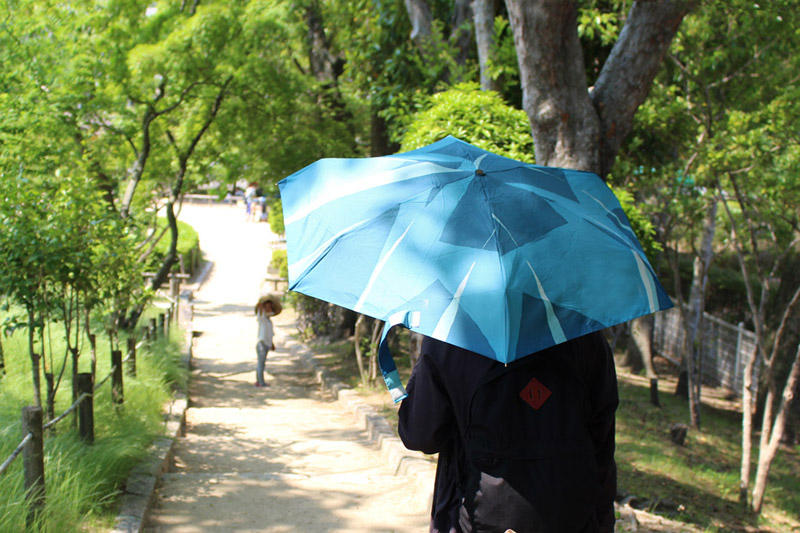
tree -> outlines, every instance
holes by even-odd
[[[795,348],[789,344],[789,324],[800,317],[800,286],[781,286],[778,292],[773,286],[784,262],[800,250],[800,216],[796,209],[800,198],[798,194],[797,170],[800,163],[800,144],[793,133],[800,124],[800,107],[797,103],[798,87],[795,79],[785,92],[766,105],[761,112],[734,115],[730,129],[736,132],[737,147],[724,155],[727,181],[720,180],[719,187],[729,224],[731,241],[737,254],[747,290],[747,299],[755,329],[758,349],[747,361],[743,394],[743,451],[739,498],[746,503],[749,490],[753,409],[752,386],[753,373],[759,354],[763,359],[762,380],[766,387],[762,418],[757,468],[751,503],[754,512],[761,512],[770,468],[784,434],[789,413],[800,378],[800,341]],[[780,392],[778,367],[781,360],[789,361],[789,373]],[[769,326],[768,308],[777,298],[778,302],[774,329]],[[756,291],[751,274],[759,281],[762,290]],[[794,63],[795,57],[786,57],[786,65]]]
[[[463,29],[470,24],[465,1],[454,2],[418,0],[379,2],[360,0],[355,2],[339,0],[331,3],[326,15],[328,27],[335,28],[334,47],[345,59],[343,76],[350,91],[367,103],[371,126],[370,155],[377,156],[396,152],[407,122],[415,107],[414,100],[444,89],[451,83],[470,78],[473,71],[472,56],[464,52]],[[467,31],[470,40],[473,31]]]
[[[500,87],[499,83],[492,75],[490,66],[495,55],[494,31],[495,13],[494,0],[475,0],[473,3],[473,9],[475,32],[475,36],[479,60],[480,72],[480,83],[482,89],[499,91]]]
[[[619,36],[592,87],[588,88],[583,53],[577,31],[578,3],[573,1],[533,3],[516,0],[506,1],[517,50],[523,94],[523,105],[531,123],[537,162],[542,165],[557,166],[593,171],[603,177],[609,173],[619,148],[631,131],[636,110],[646,97],[667,50],[684,17],[697,2],[691,1],[634,2]]]
[[[774,455],[772,437],[783,432],[787,396],[779,394],[780,382],[791,383],[794,355],[787,325],[797,315],[793,298],[797,289],[789,279],[781,280],[781,291],[774,289],[779,273],[791,254],[796,215],[792,207],[796,188],[792,179],[796,143],[782,132],[796,129],[796,61],[798,41],[794,31],[796,6],[791,2],[766,8],[747,2],[716,2],[707,4],[686,20],[675,40],[652,93],[638,115],[633,142],[625,150],[625,164],[615,167],[615,181],[625,175],[636,181],[640,195],[651,182],[651,198],[658,196],[661,207],[655,207],[663,240],[671,242],[676,296],[684,302],[678,271],[677,249],[691,250],[694,257],[694,270],[684,322],[689,341],[685,353],[693,355],[700,341],[691,342],[699,329],[709,266],[718,249],[733,249],[739,258],[750,312],[745,318],[754,325],[760,349],[749,358],[745,370],[740,499],[748,501],[753,424],[755,364],[763,357],[764,409],[758,471],[752,497],[753,510],[760,511],[769,465]],[[637,167],[660,168],[661,193],[653,193],[660,178],[645,176]],[[699,424],[699,392],[690,404],[692,420]],[[699,373],[695,374],[689,389],[699,388]]]

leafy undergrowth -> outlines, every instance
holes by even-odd
[[[741,438],[741,417],[737,404],[725,401],[719,392],[707,388],[708,399],[701,408],[702,431],[689,430],[684,446],[674,445],[670,439],[670,427],[676,423],[688,423],[688,403],[674,395],[674,376],[663,375],[660,384],[660,409],[650,404],[649,381],[635,376],[620,367],[619,372],[620,405],[617,414],[617,455],[619,492],[635,497],[634,503],[645,510],[712,531],[800,531],[800,520],[797,515],[800,504],[800,450],[783,448],[773,464],[762,514],[757,517],[746,511],[738,502]],[[381,382],[370,388],[361,384],[351,341],[313,345],[316,360],[327,367],[345,384],[358,391],[366,402],[374,406],[396,427],[397,406],[393,404]],[[411,370],[406,358],[397,357],[396,362],[405,383]]]

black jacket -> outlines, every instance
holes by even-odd
[[[473,531],[493,531],[492,527],[475,526],[474,515],[493,514],[502,523],[514,523],[514,517],[503,517],[502,513],[513,513],[502,490],[492,495],[492,484],[478,488],[464,483],[466,458],[470,456],[463,439],[470,415],[470,403],[485,375],[502,365],[486,357],[427,337],[423,343],[420,357],[407,386],[408,395],[399,408],[399,434],[407,448],[430,454],[439,453],[432,509],[431,531],[439,533],[469,533]],[[590,499],[566,499],[557,503],[563,508],[553,510],[553,516],[580,520],[583,526],[556,524],[548,527],[554,531],[614,531],[613,501],[616,491],[616,469],[614,461],[615,413],[618,403],[617,383],[612,353],[601,332],[596,332],[527,357],[563,358],[569,368],[583,384],[588,397],[588,407],[583,418],[593,449],[586,453],[592,465],[591,472],[568,467],[561,471],[557,465],[549,469],[546,475],[554,479],[531,479],[529,483],[542,485],[546,494],[555,483],[562,492],[569,494],[569,483],[590,486]],[[517,533],[526,533],[525,529],[518,526]]]

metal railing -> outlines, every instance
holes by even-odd
[[[698,338],[703,340],[699,348],[700,362],[704,381],[713,385],[727,388],[740,397],[742,392],[744,369],[748,361],[757,351],[756,337],[754,333],[745,329],[743,323],[733,325],[705,312],[700,326],[702,330],[698,332]],[[654,349],[676,365],[680,365],[681,355],[685,348],[685,331],[681,323],[681,316],[678,307],[655,314]],[[758,363],[754,369],[753,384],[757,386],[760,367]]]

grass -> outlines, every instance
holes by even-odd
[[[741,437],[741,414],[723,402],[704,403],[701,409],[702,431],[690,430],[684,446],[677,446],[670,441],[669,429],[675,423],[688,423],[688,404],[672,394],[674,381],[662,374],[660,400],[663,407],[657,408],[650,404],[649,381],[631,375],[618,368],[620,403],[617,413],[616,454],[619,488],[647,504],[648,510],[711,531],[800,531],[800,518],[796,512],[800,507],[800,450],[784,448],[779,453],[772,467],[762,515],[757,517],[746,511],[738,502]],[[312,345],[316,360],[327,367],[347,385],[356,390],[396,427],[397,406],[392,403],[381,382],[368,388],[360,383],[352,344],[349,340]],[[395,359],[404,384],[411,373],[408,358],[397,355]],[[754,453],[752,470],[754,475],[756,457]]]
[[[654,502],[666,500],[681,507],[683,511],[666,513],[671,517],[698,525],[710,531],[741,531],[754,529],[779,531],[796,530],[800,527],[796,512],[800,507],[800,456],[797,449],[782,449],[771,469],[764,509],[761,518],[748,513],[738,502],[738,493],[741,450],[741,414],[733,409],[704,404],[701,409],[702,431],[690,430],[685,446],[676,446],[669,440],[669,429],[673,423],[687,423],[688,407],[685,401],[674,396],[670,390],[663,390],[660,396],[662,407],[657,409],[649,404],[649,389],[620,373],[620,405],[617,418],[617,456],[619,487],[639,497]]]
[[[172,386],[185,385],[189,373],[181,365],[181,334],[174,327],[170,339],[159,339],[137,350],[137,374],[135,378],[126,372],[124,379],[124,405],[116,409],[111,406],[110,380],[97,391],[94,399],[95,441],[91,446],[80,441],[70,416],[57,425],[54,434],[45,434],[45,478],[47,503],[33,527],[26,528],[27,509],[23,491],[22,459],[18,458],[0,479],[0,531],[72,531],[92,529],[109,529],[113,522],[118,491],[131,469],[147,452],[149,443],[164,432],[162,406],[171,396]],[[33,392],[24,331],[3,339],[7,375],[0,378],[0,460],[4,460],[21,440],[20,412],[22,407],[33,403]],[[98,381],[110,372],[110,347],[98,337],[97,377]],[[56,394],[56,415],[71,405],[71,389],[67,375]],[[54,326],[52,334],[56,354],[63,354],[64,346],[57,341],[59,330]],[[80,359],[80,371],[89,371],[89,355],[85,352]],[[54,369],[57,373],[61,368],[58,363]]]

